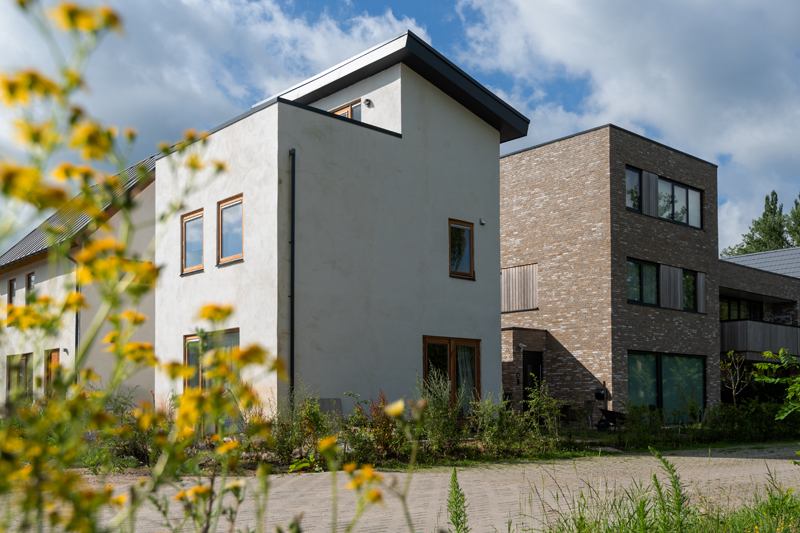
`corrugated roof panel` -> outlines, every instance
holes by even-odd
[[[47,228],[57,226],[62,226],[70,228],[69,232],[62,235],[59,242],[63,242],[73,238],[84,229],[91,221],[91,217],[79,210],[75,209],[73,202],[69,202],[0,256],[0,268],[4,267],[45,251],[49,246],[49,234]],[[139,168],[148,173],[154,170],[157,157],[154,155],[126,169],[117,175],[122,184],[113,191],[114,196],[118,196],[134,188],[139,183]],[[110,205],[107,201],[102,207],[107,210]],[[95,185],[92,189],[99,187]]]

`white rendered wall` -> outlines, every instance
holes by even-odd
[[[46,338],[38,332],[21,331],[14,327],[2,327],[0,334],[0,401],[5,401],[7,394],[7,364],[9,355],[33,354],[32,363],[29,361],[29,371],[33,370],[33,385],[35,394],[44,393],[45,359],[45,352],[54,349],[60,349],[60,364],[69,367],[74,366],[75,348],[75,334],[76,314],[71,312],[63,315],[60,329],[57,335]],[[35,273],[35,288],[37,296],[46,295],[60,302],[71,291],[75,283],[75,273],[74,264],[67,259],[52,263],[45,258],[36,262],[18,268],[0,275],[0,311],[5,319],[5,310],[8,299],[9,279],[16,279],[15,305],[24,305],[26,298],[26,278],[29,273]]]
[[[402,85],[400,105],[383,103],[376,95],[376,108],[386,105],[401,112],[402,139],[284,104],[279,104],[280,149],[278,159],[285,175],[289,160],[282,157],[291,148],[297,149],[296,290],[296,374],[312,393],[325,398],[341,398],[345,411],[352,411],[352,402],[342,394],[350,390],[366,398],[383,390],[390,400],[411,395],[417,374],[422,372],[424,335],[481,339],[482,393],[501,393],[499,193],[499,133],[404,65],[399,65]],[[449,278],[448,218],[474,222],[476,281]],[[288,253],[281,253],[281,294],[288,294]],[[281,234],[288,235],[288,210],[282,206]],[[281,320],[281,340],[289,336]],[[289,197],[282,182],[282,202]],[[360,97],[354,92],[341,100]],[[390,82],[396,95],[397,81]]]
[[[196,143],[191,149],[201,149],[202,158],[223,160],[229,168],[226,173],[210,180],[198,190],[183,199],[183,209],[166,225],[157,245],[156,263],[161,269],[156,294],[156,356],[163,361],[183,362],[183,339],[198,327],[209,327],[197,318],[201,307],[210,303],[235,305],[235,312],[225,326],[240,329],[240,346],[258,343],[274,354],[277,350],[277,212],[278,175],[276,165],[277,141],[277,108],[272,106],[247,117],[211,135],[205,148]],[[217,267],[217,203],[243,192],[243,261]],[[204,209],[204,270],[181,277],[181,215],[200,208]],[[156,213],[161,215],[180,194],[181,187],[189,178],[188,170],[181,163],[181,154],[174,154],[158,161],[156,168]],[[258,372],[244,377],[253,382],[263,399],[275,398],[277,391],[276,376]],[[156,405],[162,407],[173,391],[179,394],[183,389],[183,382],[172,382],[166,375],[157,374],[156,379]]]

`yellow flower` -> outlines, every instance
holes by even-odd
[[[64,307],[68,310],[73,311],[77,311],[81,308],[87,308],[86,299],[83,294],[75,292],[71,292],[66,298],[64,303]]]
[[[96,32],[109,29],[121,32],[121,21],[119,16],[111,8],[104,6],[94,9],[83,7],[70,2],[63,2],[49,12],[51,16],[59,27],[66,31]]]
[[[384,411],[390,416],[394,418],[400,418],[403,414],[405,407],[404,399],[400,399],[384,407]]]
[[[0,74],[0,95],[7,106],[22,105],[28,104],[31,100],[31,96],[39,96],[43,98],[55,97],[61,98],[63,93],[58,85],[50,79],[33,70],[19,72],[13,76],[9,76],[4,74]]]
[[[344,471],[351,474],[356,470],[357,466],[356,464],[351,462],[352,463],[346,463],[342,468]]]
[[[230,305],[224,305],[208,304],[201,309],[200,314],[200,319],[206,319],[213,322],[221,322],[228,318],[233,313],[233,307]]]
[[[180,490],[174,497],[174,501],[179,501],[187,498],[188,496],[186,491],[184,490]]]
[[[150,367],[155,366],[157,363],[152,344],[147,342],[129,342],[123,347],[122,352],[123,357],[128,361],[136,365],[140,365],[143,364]]]
[[[259,346],[254,344],[242,350],[238,348],[234,349],[231,356],[232,361],[241,367],[250,364],[263,364],[265,361],[267,353],[264,349]]]
[[[129,309],[122,312],[119,316],[134,325],[139,325],[145,322],[148,319],[145,315],[134,310]]]
[[[192,154],[187,157],[185,164],[186,167],[193,171],[198,171],[206,167],[202,160],[198,154]]]
[[[370,481],[374,480],[379,481],[383,479],[381,475],[376,473],[371,465],[367,464],[362,465],[361,473],[360,474],[365,480]]]
[[[127,495],[125,494],[121,494],[109,500],[111,504],[116,506],[121,507],[126,503],[127,499]]]
[[[218,455],[222,455],[239,447],[239,443],[234,440],[223,444],[217,448],[216,452]]]
[[[377,489],[373,489],[367,493],[366,498],[372,503],[381,503],[383,500],[381,491]]]
[[[37,188],[41,186],[42,181],[40,171],[34,167],[26,166],[20,166],[13,162],[0,162],[0,187],[4,195],[14,197],[24,201],[29,201]]]
[[[17,132],[16,139],[23,145],[31,147],[40,147],[46,150],[50,150],[56,146],[60,140],[60,136],[53,121],[45,121],[40,123],[36,123],[26,120],[18,119],[13,122]]]
[[[337,436],[329,436],[324,438],[319,441],[318,448],[320,452],[324,453],[332,449],[335,445],[337,441]]]
[[[198,485],[193,487],[187,491],[187,495],[194,501],[195,497],[205,498],[211,491],[211,486],[202,486]]]
[[[101,160],[113,151],[113,142],[115,135],[115,131],[110,128],[104,128],[94,121],[85,120],[74,127],[70,141],[70,147],[82,149],[82,158],[92,160]]]

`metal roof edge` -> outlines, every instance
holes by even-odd
[[[742,264],[729,261],[725,261],[723,258],[719,258],[720,261],[724,261],[728,265],[744,268],[757,271],[761,273],[778,276],[800,282],[800,278],[798,277],[787,275],[764,269]],[[720,286],[722,286],[722,282],[720,282]]]

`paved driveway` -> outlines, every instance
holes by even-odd
[[[658,463],[651,455],[601,453],[596,457],[589,457],[576,460],[485,465],[460,469],[458,473],[459,482],[466,495],[472,531],[508,531],[508,522],[512,523],[511,531],[521,531],[541,525],[541,520],[552,516],[582,490],[603,495],[629,486],[636,480],[649,481],[654,473],[664,479]],[[664,453],[675,464],[693,499],[698,502],[700,493],[723,505],[735,505],[752,496],[755,489],[766,485],[768,470],[785,486],[800,486],[800,468],[789,463],[800,446],[795,443],[763,446],[745,446]],[[329,473],[273,476],[268,515],[269,531],[274,531],[274,524],[288,524],[295,515],[303,513],[302,524],[305,532],[330,531],[330,502],[331,478]],[[446,529],[446,505],[451,469],[439,468],[420,471],[413,475],[410,503],[412,517],[417,531],[434,532],[439,527]],[[362,518],[356,531],[369,532],[392,532],[407,531],[399,500],[387,494],[385,505],[372,507]],[[339,475],[340,508],[339,517],[340,531],[354,513],[354,496],[345,488],[346,476]],[[163,531],[154,512],[147,510],[140,515],[138,532]],[[254,524],[255,518],[252,501],[248,500],[240,512],[239,527]],[[404,482],[405,474],[385,472],[386,481]],[[110,481],[125,484],[125,476]],[[180,511],[175,505],[176,518]]]

